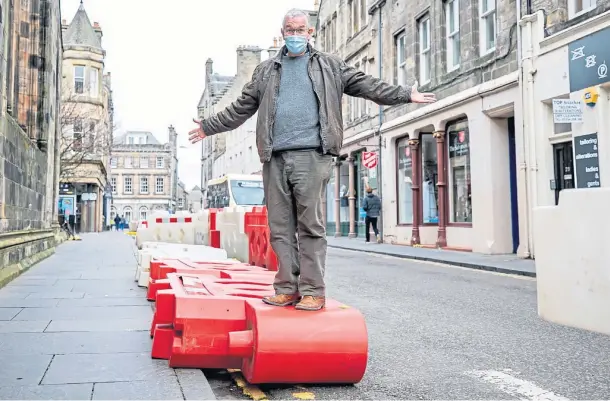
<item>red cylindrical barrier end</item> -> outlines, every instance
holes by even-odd
[[[151,357],[155,359],[163,359],[167,360],[170,359],[174,335],[173,329],[171,325],[157,325],[153,339],[151,354]]]
[[[238,357],[247,358],[251,358],[253,353],[254,341],[253,334],[251,330],[245,330],[247,331],[229,332],[229,355]]]
[[[328,298],[326,308],[318,312],[299,311],[292,308],[278,308],[269,306],[254,300],[246,302],[246,317],[252,330],[254,347],[252,359],[245,359],[241,369],[247,381],[253,384],[267,383],[336,384],[359,383],[362,379],[367,368],[368,348],[368,337],[365,320],[360,312]]]
[[[220,236],[221,234],[219,230],[210,230],[210,246],[214,248],[220,249],[221,247]]]

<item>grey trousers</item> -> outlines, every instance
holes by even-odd
[[[270,161],[263,164],[263,178],[271,245],[278,258],[279,268],[274,281],[274,287],[277,294],[294,294],[298,292],[301,296],[325,296],[325,288],[324,277],[327,249],[326,230],[324,221],[323,200],[330,177],[332,166],[332,156],[322,154],[313,150],[303,150],[301,151],[286,151],[273,155]]]

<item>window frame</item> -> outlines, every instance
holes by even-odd
[[[99,69],[90,66],[89,71],[89,96],[93,98],[97,98],[99,95]],[[94,80],[91,78],[95,77],[95,79]]]
[[[74,94],[81,95],[85,94],[86,67],[87,66],[81,65],[73,65],[73,84]],[[79,71],[82,70],[82,77],[79,73],[78,75],[77,71]]]
[[[468,227],[472,227],[472,222],[459,222],[454,220],[453,193],[453,168],[451,164],[450,150],[451,142],[451,133],[455,131],[450,129],[453,127],[458,127],[463,124],[465,124],[463,128],[454,132],[458,132],[463,129],[467,132],[468,150],[467,161],[468,159],[468,176],[471,186],[472,184],[472,169],[471,146],[469,124],[467,117],[463,117],[458,119],[447,122],[445,127],[446,137],[446,159],[447,189],[446,193],[447,211],[447,226]],[[472,221],[472,201],[472,200],[471,198],[469,207],[471,208],[470,215]],[[470,196],[472,197],[472,189],[470,189]]]
[[[148,169],[149,167],[149,158],[147,157],[140,157],[139,160],[139,164],[140,168],[144,169]]]
[[[459,0],[448,0],[445,2],[446,26],[446,35],[445,39],[446,43],[446,58],[447,72],[455,71],[460,67],[461,61],[461,49],[460,26],[460,5]],[[458,60],[457,64],[453,64],[453,59],[454,61],[456,51],[454,42],[457,36],[458,41],[457,52]],[[454,24],[454,30],[450,31],[451,23],[451,11],[453,11],[453,15],[455,19]]]
[[[395,67],[396,69],[395,79],[394,80],[397,85],[405,86],[407,77],[406,72],[406,31],[402,30],[394,36]],[[403,58],[401,62],[401,54]]]
[[[428,13],[417,20],[418,32],[418,67],[419,85],[422,86],[431,82],[431,75],[430,71],[431,67],[431,19]],[[426,30],[427,42],[424,46],[424,30]],[[426,60],[426,66],[423,65],[423,60]]]
[[[164,187],[165,182],[164,177],[156,177],[155,184],[155,194],[163,194],[165,190],[165,185]],[[158,184],[162,183],[161,184],[161,185]],[[161,190],[158,189],[161,188]]]
[[[112,176],[114,177],[111,177],[111,190],[113,194],[116,194],[117,192],[117,184],[118,180],[116,176]]]
[[[572,19],[591,11],[597,7],[597,0],[582,0],[583,6],[581,10],[576,11],[576,2],[579,0],[568,0],[568,19]],[[585,2],[589,3],[587,7],[584,4]]]
[[[156,159],[155,165],[157,169],[164,169],[165,167],[165,161],[164,157],[161,156],[157,156]]]
[[[496,47],[497,33],[497,0],[479,0],[479,29],[480,51],[480,56],[484,56],[495,51]],[[489,18],[493,18],[494,35],[493,42],[493,46],[487,49],[487,43],[489,42],[489,38],[487,36],[487,22]],[[485,11],[483,9],[484,4],[489,6],[489,3],[493,3],[493,7]]]
[[[399,152],[403,145],[404,147],[403,140],[406,144],[405,148],[409,148],[409,151],[411,152],[409,142],[411,139],[408,135],[396,139],[395,145],[396,163],[395,178],[396,176],[396,222],[397,226],[414,226],[415,218],[412,186],[411,188],[410,199],[407,203],[411,206],[410,213],[410,222],[401,222],[401,210],[402,198],[400,190],[400,172],[402,171],[400,168],[400,160],[401,160]],[[413,181],[415,166],[413,159],[413,154],[410,153],[411,164],[410,168],[411,170],[411,186],[413,185]]]
[[[148,177],[146,176],[140,176],[140,181],[139,185],[140,189],[139,193],[142,194],[149,194],[149,186]]]
[[[133,178],[130,176],[125,176],[123,179],[123,193],[128,195],[132,195],[133,193]],[[129,191],[128,189],[129,187]]]

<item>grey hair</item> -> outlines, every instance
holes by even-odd
[[[290,18],[303,17],[304,17],[306,21],[306,25],[308,28],[310,27],[309,22],[309,14],[303,10],[294,8],[294,9],[289,10],[285,15],[283,19],[282,29],[283,27],[284,29],[286,22],[286,20]]]

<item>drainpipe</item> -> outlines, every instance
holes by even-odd
[[[382,153],[383,141],[381,129],[383,122],[383,106],[379,104],[378,131],[378,145],[379,149],[378,156],[378,165],[377,172],[378,192],[379,198],[382,199],[382,206],[383,204],[383,196],[382,173]],[[377,54],[378,62],[378,69],[379,79],[382,79],[383,73],[383,56],[382,23],[382,11],[385,1],[381,1],[378,6],[378,56]],[[382,208],[382,213],[380,213],[378,226],[381,242],[383,242],[384,223],[383,212],[383,205]]]
[[[536,136],[538,131],[536,128],[536,120],[534,110],[536,109],[534,91],[534,77],[537,71],[534,62],[534,54],[532,22],[530,18],[527,23],[528,41],[528,48],[529,58],[527,75],[528,91],[528,98],[529,122],[530,130],[534,135],[531,144],[529,148],[530,152],[530,156],[529,165],[530,163],[532,194],[531,192],[532,201],[528,212],[533,214],[533,209],[538,206],[537,181],[538,166],[537,159],[537,140]],[[533,239],[533,226],[532,217],[530,217],[530,225],[531,229],[530,236],[530,247],[529,251],[531,257],[535,255]]]

